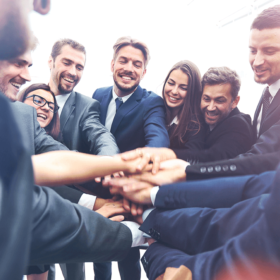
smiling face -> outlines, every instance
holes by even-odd
[[[131,46],[125,46],[120,49],[115,59],[112,60],[111,65],[111,70],[113,73],[113,77],[115,85],[114,89],[117,95],[121,97],[129,94],[135,91],[141,80],[145,76],[146,70],[144,64],[144,56],[141,50],[138,49]]]
[[[43,98],[49,102],[50,102],[54,103],[54,99],[51,93],[47,91],[40,89],[37,90],[31,92],[26,96],[27,99],[24,100],[24,104],[25,103],[35,108],[37,112],[37,119],[41,127],[44,128],[48,126],[52,120],[54,116],[54,113],[50,111],[50,107],[49,109],[47,102],[44,106],[41,107],[33,103],[33,97],[28,98],[27,97],[34,95],[37,95]]]
[[[188,75],[183,72],[182,70],[178,69],[176,69],[171,72],[167,81],[164,87],[164,98],[168,107],[170,107],[173,111],[177,112],[175,114],[176,116],[178,112],[183,105],[185,99],[187,95],[188,83],[188,79],[189,81]]]
[[[250,49],[249,60],[252,68],[254,72],[254,78],[257,83],[266,84],[271,85],[280,78],[280,28],[274,28],[272,29],[266,29],[260,30],[256,29],[252,29],[250,35],[249,47]]]
[[[78,84],[82,76],[85,64],[85,54],[82,52],[74,49],[68,45],[62,46],[61,53],[55,58],[55,62],[50,55],[49,62],[48,61],[51,72],[51,75],[49,84],[51,89],[56,95],[69,93],[73,91],[74,87]]]
[[[221,121],[226,118],[229,114],[238,104],[240,98],[238,95],[235,100],[232,100],[231,89],[231,85],[228,83],[224,84],[212,85],[205,85],[203,91],[201,102],[201,109],[205,119],[205,122],[210,126],[214,126]]]
[[[31,79],[28,68],[32,65],[32,60],[30,51],[14,59],[7,61],[0,61],[0,91],[4,93],[10,100],[15,101],[17,93],[18,93],[20,88],[26,81],[30,81]]]

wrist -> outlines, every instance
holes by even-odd
[[[106,202],[106,200],[101,198],[96,198],[95,204],[94,205],[93,210],[96,211],[102,207]]]

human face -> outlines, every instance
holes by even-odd
[[[141,50],[138,49],[131,46],[126,46],[121,48],[118,53],[116,58],[112,60],[111,65],[111,70],[113,73],[113,77],[115,85],[114,89],[117,95],[121,97],[121,96],[125,96],[135,91],[146,72],[144,64],[144,56]]]
[[[250,49],[249,60],[254,73],[254,78],[257,83],[266,84],[270,85],[277,81],[280,77],[280,28],[274,28],[272,29],[266,29],[260,30],[256,29],[252,29],[250,35],[249,47]]]
[[[0,61],[0,90],[12,101],[16,101],[16,96],[20,88],[26,81],[30,81],[31,79],[29,71],[29,68],[32,64],[31,52],[28,52],[14,59],[7,61]]]
[[[164,87],[164,98],[168,107],[178,112],[181,107],[183,106],[184,100],[187,96],[188,82],[189,79],[187,74],[185,74],[182,70],[178,69],[176,69],[171,72],[167,81]]]
[[[62,94],[66,94],[72,92],[74,88],[79,82],[82,76],[85,64],[85,54],[82,52],[74,49],[69,45],[62,46],[61,53],[55,58],[55,62],[50,55],[49,62],[48,61],[51,72],[51,75],[49,84],[52,91],[57,95]]]
[[[54,115],[54,113],[50,111],[50,107],[49,109],[47,102],[44,106],[41,107],[33,103],[33,97],[27,98],[28,97],[32,95],[37,95],[45,99],[46,99],[46,101],[54,103],[54,99],[51,93],[47,91],[40,89],[39,89],[29,93],[26,97],[25,101],[23,102],[35,108],[37,112],[37,119],[41,127],[44,128],[48,126],[52,120]]]
[[[228,83],[224,84],[214,85],[205,85],[203,91],[201,102],[201,109],[205,119],[205,121],[208,125],[213,126],[220,122],[227,117],[232,110],[236,107],[240,99],[239,95],[235,100],[232,101],[231,89],[231,85]]]

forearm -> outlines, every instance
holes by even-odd
[[[34,179],[36,184],[41,185],[56,186],[58,185],[82,183],[93,179],[96,177],[100,177],[120,171],[126,171],[128,167],[128,163],[124,162],[118,158],[106,158],[90,155],[68,151],[58,151],[54,152],[51,152],[39,155],[32,156],[32,160],[34,172]]]

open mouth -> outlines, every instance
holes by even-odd
[[[267,70],[268,69],[258,69],[254,68],[254,72],[258,75],[260,75],[264,74]]]
[[[65,77],[63,77],[64,80],[70,83],[74,83],[76,81]]]
[[[209,111],[205,111],[206,115],[212,117],[218,116],[219,114],[219,112],[215,111],[211,112]]]
[[[13,82],[11,82],[9,83],[17,89],[19,89],[20,88],[22,84],[17,83]]]
[[[119,74],[120,77],[125,80],[129,81],[132,80],[136,80],[131,76]]]
[[[43,114],[37,114],[38,119],[39,118],[43,118],[41,119],[45,120],[47,119],[47,116]]]

